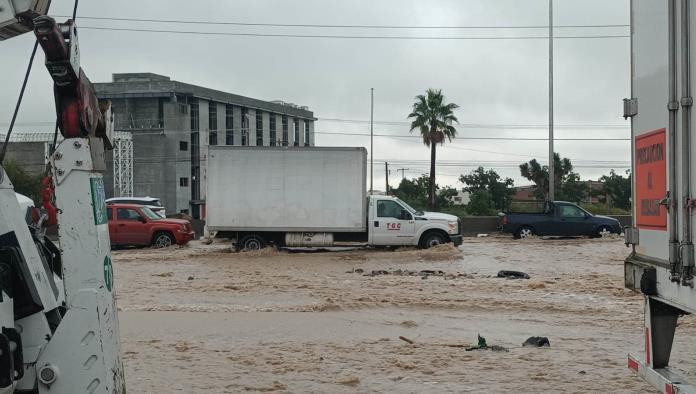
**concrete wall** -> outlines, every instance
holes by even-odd
[[[263,112],[262,114],[263,120],[262,119],[263,125],[263,145],[266,146],[270,146],[270,117],[275,115],[273,115],[267,112]]]
[[[16,143],[9,143],[7,151],[6,160],[14,162],[18,164],[29,174],[35,176],[45,174],[48,144],[44,142],[18,142]]]
[[[170,170],[168,162],[162,158],[167,158],[167,137],[163,132],[159,133],[149,132],[132,133],[134,159],[135,163],[133,179],[133,191],[135,196],[143,197],[148,196],[160,198],[165,207],[175,206],[176,202],[175,194],[171,193],[166,182],[165,173]]]
[[[167,100],[163,98],[153,97],[151,98],[127,98],[129,99],[120,98],[112,99],[112,110],[114,114],[114,129],[119,130],[133,128],[139,129],[162,128],[164,121],[160,115],[160,100]]]
[[[233,110],[233,125],[234,145],[237,146],[241,145],[242,137],[242,112],[240,107],[234,105]]]
[[[248,146],[256,146],[256,110],[252,109],[248,109],[247,134],[248,135],[247,142]]]
[[[210,102],[203,100],[199,100],[199,114],[200,119],[199,123],[200,149],[199,147],[200,157],[201,178],[200,181],[200,193],[201,199],[205,200],[207,187],[207,160],[209,140],[209,108]]]
[[[166,167],[169,174],[165,174],[165,181],[168,185],[167,190],[174,195],[167,197],[169,203],[165,205],[167,212],[172,214],[180,212],[183,210],[190,212],[191,186],[191,158],[190,117],[188,105],[175,102],[168,102],[164,104],[166,145],[166,149],[169,153],[167,157]],[[188,186],[180,186],[180,178],[186,178],[188,181]],[[185,151],[180,150],[180,143],[185,141],[187,148]]]

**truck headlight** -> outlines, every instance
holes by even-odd
[[[448,221],[448,233],[451,234],[457,234],[458,232],[458,222],[456,221]]]

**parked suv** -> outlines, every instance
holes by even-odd
[[[189,222],[181,219],[164,219],[147,207],[133,204],[118,204],[112,203],[107,206],[108,221],[111,244],[115,246],[134,245],[151,245],[157,247],[165,247],[175,244],[182,245],[193,239],[195,234]]]
[[[145,206],[163,218],[166,217],[165,207],[161,205],[161,201],[157,198],[149,197],[115,197],[106,200],[107,205],[116,203],[125,204],[135,204]]]

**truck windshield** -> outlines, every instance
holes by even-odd
[[[416,210],[402,200],[398,199],[395,199],[409,211],[413,214],[416,215],[421,215],[424,213]]]
[[[151,220],[158,220],[163,218],[159,215],[155,213],[149,208],[145,207],[141,207],[141,211]]]

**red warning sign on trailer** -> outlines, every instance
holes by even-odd
[[[667,230],[667,211],[665,205],[660,205],[660,201],[665,198],[667,190],[666,177],[666,162],[667,158],[666,145],[666,132],[665,128],[635,137],[635,185],[636,223],[639,228],[658,230]]]

